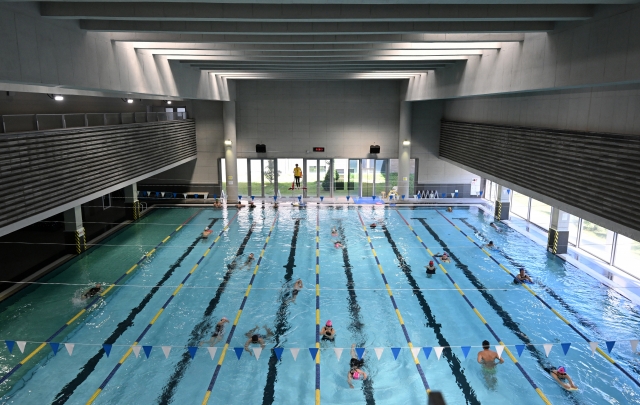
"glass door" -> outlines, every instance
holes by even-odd
[[[250,159],[249,164],[250,187],[250,191],[251,195],[258,197],[264,197],[263,182],[263,175],[262,170],[263,168],[262,163],[262,159]]]
[[[349,172],[348,176],[347,187],[348,195],[355,196],[359,196],[360,192],[359,181],[360,183],[359,172],[359,160],[355,159],[349,159]]]
[[[274,159],[263,159],[262,163],[263,169],[264,197],[271,197],[275,195],[276,191],[277,174],[276,173],[276,164]]]
[[[319,177],[320,173],[319,168],[319,163],[322,160],[314,159],[306,159],[306,172],[303,178],[304,183],[307,188],[305,195],[305,197],[319,197]]]
[[[374,195],[374,188],[375,166],[375,159],[362,159],[362,165],[361,169],[362,173],[362,197],[370,197]]]

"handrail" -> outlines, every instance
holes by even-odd
[[[113,113],[76,113],[54,114],[6,114],[0,116],[2,123],[2,133],[9,133],[70,128],[117,125],[151,122],[187,119],[186,111],[184,112],[135,112]]]

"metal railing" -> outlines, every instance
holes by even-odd
[[[8,133],[45,130],[71,128],[83,127],[104,126],[139,123],[187,119],[187,112],[128,112],[126,113],[86,113],[50,114],[28,114],[6,115],[0,116],[2,120],[2,133]]]

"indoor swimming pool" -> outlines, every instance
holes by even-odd
[[[492,228],[493,218],[477,207],[443,208],[376,206],[315,206],[219,210],[194,207],[160,207],[0,304],[0,340],[1,404],[315,404],[427,404],[427,390],[441,391],[448,404],[640,404],[640,358],[629,342],[639,338],[640,315],[637,307],[625,298],[502,223]],[[488,371],[478,364],[477,356],[485,339],[494,347],[504,342],[503,363]],[[351,390],[347,380],[352,344],[362,356],[368,379],[355,381]],[[567,392],[554,381],[547,370],[563,365],[579,389]],[[265,338],[265,350],[251,344],[249,352],[242,350],[255,327]],[[524,286],[514,284],[512,276],[523,266],[535,283]],[[219,319],[228,318],[221,341],[210,347],[209,342]],[[321,340],[318,331],[330,319],[337,333],[334,341]],[[103,290],[93,298],[82,298],[83,293],[99,282]],[[431,259],[442,266],[428,279],[425,267]],[[452,257],[448,264],[430,256],[444,251]],[[297,279],[304,285],[298,294],[292,294]],[[206,240],[201,233],[207,225],[213,232]],[[496,248],[480,248],[490,240]]]

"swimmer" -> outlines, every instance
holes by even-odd
[[[222,208],[222,203],[216,198],[213,205],[214,208]]]
[[[252,209],[256,207],[256,206],[253,201],[250,201],[249,206],[249,208],[253,208]]]
[[[491,369],[495,367],[496,365],[495,361],[498,360],[500,364],[504,363],[504,360],[498,356],[497,352],[490,350],[490,344],[486,339],[482,343],[483,350],[479,352],[477,357],[477,361],[485,368]]]
[[[85,292],[82,296],[83,299],[86,299],[94,297],[97,294],[102,290],[101,284],[96,284],[96,285]]]
[[[551,375],[557,383],[567,390],[577,390],[578,388],[573,382],[570,376],[566,372],[565,367],[561,366],[557,368],[553,368],[549,371]]]
[[[338,232],[336,228],[334,226],[331,230],[331,236],[336,237],[334,236],[338,236]]]
[[[240,209],[244,207],[243,206],[241,202],[239,200],[237,204],[236,203],[236,208]]]
[[[334,341],[336,334],[335,330],[332,326],[332,321],[328,319],[324,327],[320,330],[320,334],[322,335],[322,340],[325,340]]]
[[[248,338],[244,346],[244,350],[248,352],[252,355],[254,354],[249,350],[250,345],[255,344],[259,344],[263,350],[265,346],[265,340],[270,339],[274,335],[272,331],[264,324],[264,328],[266,332],[264,335],[256,333],[261,327],[257,326],[252,329],[245,334]]]
[[[334,243],[334,247],[337,248],[342,248],[343,246],[341,242],[339,241],[335,241]]]
[[[428,266],[424,266],[426,267],[426,273],[428,278],[430,278],[434,275],[436,274],[436,268],[433,261],[430,261]]]
[[[371,229],[375,229],[377,226],[377,224],[375,222],[371,224],[370,223],[370,227]]]
[[[482,246],[484,247],[491,248],[489,249],[493,249],[497,246],[495,246],[493,241],[489,241],[489,243]]]
[[[253,253],[250,253],[246,259],[243,265],[243,269],[245,267],[249,267],[254,260],[255,258]]]
[[[520,268],[519,274],[515,276],[514,283],[517,284],[526,282],[533,283],[533,281],[529,275],[525,273],[525,269],[524,268]]]
[[[220,321],[216,325],[213,334],[208,342],[211,347],[216,344],[224,338],[225,327],[225,323],[229,323],[228,318],[222,317]],[[206,342],[201,341],[199,345],[201,346]]]
[[[204,232],[203,230],[202,237],[206,239],[207,239],[209,235],[211,235],[212,232],[209,227],[205,227]]]
[[[368,374],[361,369],[364,365],[364,360],[359,360],[355,350],[355,344],[352,344],[351,349],[351,353],[350,368],[347,379],[349,386],[353,389],[354,387],[351,380],[358,380],[360,379],[365,380]]]
[[[276,201],[273,206],[274,209],[276,209],[280,206],[279,205]]]
[[[500,232],[500,230],[494,222],[493,222],[489,224],[491,225],[490,226],[496,230],[498,232]]]
[[[298,294],[303,287],[303,283],[301,279],[297,279],[293,286],[293,288],[291,294],[290,302],[295,302]]]
[[[452,210],[453,212],[452,207],[448,207],[447,210],[447,212],[452,212]]]
[[[450,256],[445,252],[441,254],[439,253],[433,256],[436,257],[440,258],[442,262],[449,263],[450,263]]]

